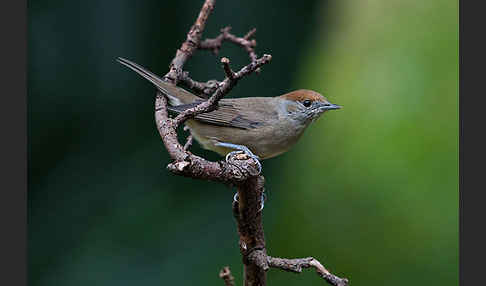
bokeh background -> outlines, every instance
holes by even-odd
[[[299,88],[314,89],[323,93],[333,102],[345,106],[342,110],[330,112],[313,124],[290,152],[264,162],[268,196],[264,216],[267,244],[270,255],[288,257],[315,256],[337,275],[348,277],[353,285],[458,285],[458,1],[434,0],[305,1],[280,0],[276,1],[218,1],[203,36],[214,37],[223,26],[231,25],[235,34],[243,35],[253,27],[257,28],[257,54],[271,53],[274,60],[258,75],[253,75],[238,84],[230,96],[274,96]],[[197,181],[169,174],[164,167],[170,162],[156,129],[153,118],[154,87],[115,61],[118,56],[126,57],[163,76],[204,1],[149,0],[137,1],[33,1],[28,1],[28,96],[29,126],[28,258],[29,286],[54,285],[223,285],[217,275],[222,266],[229,265],[239,284],[242,280],[242,267],[231,206],[234,190],[216,183]],[[247,63],[247,53],[227,43],[218,57],[201,51],[186,65],[193,77],[200,80],[224,77],[218,62],[220,56],[229,56],[235,68]],[[321,285],[325,283],[311,270],[299,275],[270,269],[268,276],[269,285]],[[220,157],[196,146],[193,151],[214,160]]]

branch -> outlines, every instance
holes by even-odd
[[[226,266],[220,271],[219,276],[221,278],[224,280],[225,286],[235,286],[234,279],[228,266]]]
[[[223,68],[227,78],[230,80],[234,80],[235,74],[232,70],[230,66],[230,60],[228,58],[224,57],[221,60],[222,65],[223,63]]]
[[[155,111],[156,124],[163,141],[170,155],[176,162],[168,165],[168,169],[174,173],[195,178],[231,183],[235,184],[248,178],[259,174],[258,167],[255,161],[248,157],[241,156],[229,159],[242,166],[236,166],[230,162],[221,161],[219,162],[211,162],[189,153],[178,141],[176,131],[178,126],[198,114],[212,110],[217,106],[218,101],[226,95],[236,84],[240,79],[254,71],[271,60],[271,55],[264,55],[263,57],[249,64],[236,73],[231,78],[225,78],[211,98],[205,101],[193,108],[186,110],[178,115],[175,119],[170,119],[168,115],[166,98],[158,91],[156,96]],[[246,162],[238,162],[242,159],[246,160]]]
[[[247,259],[252,263],[264,271],[268,271],[270,267],[274,268],[278,268],[282,270],[291,272],[300,273],[302,272],[303,268],[308,268],[312,267],[316,269],[316,273],[322,278],[326,280],[330,284],[336,286],[349,286],[349,281],[345,278],[341,278],[331,273],[316,259],[312,257],[291,259],[281,258],[272,257],[267,255],[265,251],[260,249],[257,249],[247,254]]]
[[[180,82],[186,87],[190,89],[197,95],[198,95],[204,98],[207,98],[214,93],[220,84],[220,82],[216,80],[209,80],[206,82],[199,82],[194,80],[190,78],[189,73],[190,72],[184,71],[180,74],[179,78]]]
[[[250,38],[254,36],[256,29],[251,30],[243,37],[238,37],[230,33],[230,26],[225,28],[221,29],[221,34],[217,37],[213,39],[207,39],[199,43],[197,47],[198,49],[207,50],[211,50],[214,54],[218,54],[223,42],[226,41],[232,42],[243,48],[249,55],[251,62],[256,62],[258,58],[254,50],[256,44],[256,40],[250,40]],[[216,80],[210,80],[206,82],[199,82],[194,80],[189,77],[189,73],[186,71],[182,71],[182,67],[179,69],[175,68],[173,72],[181,83],[201,97],[207,98],[216,91],[220,83]],[[254,71],[258,74],[261,70],[258,66]]]
[[[173,120],[169,118],[167,110],[167,100],[163,94],[158,91],[156,96],[155,105],[155,119],[158,131],[167,150],[174,162],[167,166],[168,170],[176,174],[189,177],[215,181],[232,184],[236,184],[250,177],[257,175],[259,170],[254,160],[248,158],[231,156],[228,161],[211,162],[193,154],[185,150],[183,146],[178,142],[176,130],[176,126]]]
[[[259,59],[254,51],[256,40],[249,40],[254,36],[255,28],[242,37],[237,37],[230,33],[230,28],[224,28],[218,37],[201,42],[201,36],[210,13],[213,9],[215,0],[206,0],[195,22],[188,33],[185,41],[177,51],[175,56],[171,62],[168,72],[163,79],[173,84],[182,83],[200,95],[209,98],[195,107],[184,111],[174,118],[169,118],[166,97],[158,90],[155,101],[155,120],[157,128],[164,144],[170,156],[174,161],[166,167],[175,174],[193,178],[216,181],[237,186],[238,190],[238,201],[233,203],[233,211],[237,224],[238,232],[240,239],[240,251],[243,257],[244,269],[244,286],[266,286],[266,271],[271,267],[279,268],[288,271],[301,272],[303,268],[314,267],[319,275],[334,286],[348,286],[348,280],[339,278],[328,271],[315,258],[291,259],[273,258],[266,255],[265,241],[263,229],[261,206],[264,189],[264,179],[261,175],[256,161],[245,155],[229,156],[226,161],[211,162],[193,154],[187,150],[193,140],[191,135],[184,146],[179,143],[176,131],[181,124],[199,114],[210,111],[217,107],[218,101],[228,94],[240,79],[254,72],[258,72],[262,66],[270,62],[272,57],[265,54]],[[226,58],[220,59],[226,77],[221,81],[211,80],[204,83],[191,79],[188,72],[183,71],[184,65],[197,49],[210,49],[217,54],[224,40],[235,43],[243,48],[248,52],[251,62],[236,72],[231,69],[230,60]],[[220,276],[225,282],[226,286],[234,286],[234,279],[227,266],[220,272]]]
[[[189,149],[192,144],[193,140],[193,138],[192,134],[189,134],[187,138],[186,137],[186,142],[183,148],[186,152]],[[189,130],[188,126],[184,126],[184,131],[189,131]]]
[[[283,270],[292,272],[301,273],[303,268],[308,268],[312,267],[316,269],[316,273],[322,278],[332,285],[337,286],[348,286],[348,279],[344,278],[340,278],[329,272],[319,261],[312,257],[293,259],[276,258],[267,256],[267,263],[269,267],[278,268]]]
[[[252,62],[256,60],[257,56],[254,50],[256,46],[256,40],[250,40],[251,36],[252,38],[256,32],[256,29],[254,28],[247,33],[244,37],[238,37],[230,33],[231,27],[226,27],[221,30],[221,34],[215,38],[211,39],[207,39],[201,42],[199,46],[200,49],[206,49],[211,50],[214,54],[218,54],[219,51],[222,45],[223,41],[228,41],[240,46],[247,51]],[[260,69],[255,72],[260,72]]]
[[[266,285],[266,270],[260,266],[259,261],[250,259],[250,255],[256,251],[264,253],[266,255],[264,234],[261,209],[260,209],[262,197],[264,190],[264,179],[261,175],[257,177],[250,178],[238,185],[238,201],[233,203],[233,214],[236,220],[239,237],[240,252],[243,256],[244,270],[244,285]]]
[[[201,38],[202,32],[204,31],[207,20],[210,14],[214,8],[215,0],[206,0],[201,9],[197,19],[191,28],[187,35],[186,40],[177,51],[175,56],[171,63],[169,72],[165,75],[164,79],[176,85],[182,73],[182,69],[185,63],[193,54],[199,45]]]
[[[213,87],[217,86],[214,94],[206,101],[193,108],[183,112],[173,119],[168,116],[167,105],[167,99],[158,91],[155,102],[155,119],[158,131],[171,158],[175,161],[166,167],[175,174],[201,179],[217,181],[232,184],[237,184],[250,177],[258,175],[259,171],[255,161],[248,157],[242,156],[233,156],[227,161],[211,162],[190,153],[178,142],[176,131],[179,125],[198,114],[214,109],[220,99],[227,95],[240,79],[248,75],[271,60],[271,56],[265,55],[260,59],[258,59],[244,67],[231,78],[225,78],[222,82],[210,81]],[[175,57],[171,62],[169,72],[164,76],[164,80],[176,84],[181,81],[188,83],[196,89],[203,90],[208,89],[207,85],[190,79],[188,73],[183,71],[184,65],[197,49],[200,43],[201,37],[209,15],[214,7],[214,0],[206,0],[194,24],[188,33],[185,41],[177,51]]]
[[[188,109],[181,113],[174,119],[177,125],[179,125],[188,119],[193,117],[199,114],[210,111],[217,106],[218,101],[230,92],[240,79],[248,75],[271,60],[271,55],[264,55],[264,56],[249,64],[244,67],[236,73],[232,72],[229,66],[230,61],[226,58],[222,58],[223,67],[227,76],[219,85],[216,91],[207,101],[203,102],[195,107]]]

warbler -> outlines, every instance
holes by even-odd
[[[223,156],[235,150],[243,151],[251,156],[262,160],[274,157],[288,151],[299,139],[308,126],[328,110],[340,110],[341,106],[330,103],[326,98],[316,91],[304,89],[300,89],[279,96],[269,97],[224,98],[219,101],[216,108],[209,112],[199,114],[185,122],[194,138],[198,141],[203,148],[216,152]],[[201,103],[203,99],[186,90],[164,80],[136,63],[123,58],[118,58],[117,61],[136,72],[156,86],[168,99],[169,105],[168,110],[176,114],[180,113]]]

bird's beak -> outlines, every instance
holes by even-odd
[[[324,104],[319,108],[323,111],[332,110],[341,109],[342,107],[338,105],[334,104]]]

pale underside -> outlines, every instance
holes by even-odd
[[[219,103],[217,109],[210,112],[197,115],[194,119],[188,120],[186,123],[195,139],[201,144],[203,148],[214,151],[221,155],[225,155],[234,150],[216,145],[219,142],[230,143],[245,146],[262,159],[266,159],[274,157],[287,151],[292,147],[299,138],[306,127],[289,121],[288,116],[284,117],[282,113],[287,111],[274,108],[280,105],[277,101],[282,99],[272,98],[250,97],[252,98],[222,99]],[[178,113],[197,104],[196,103],[168,107],[170,111]],[[271,112],[268,110],[276,110]]]

